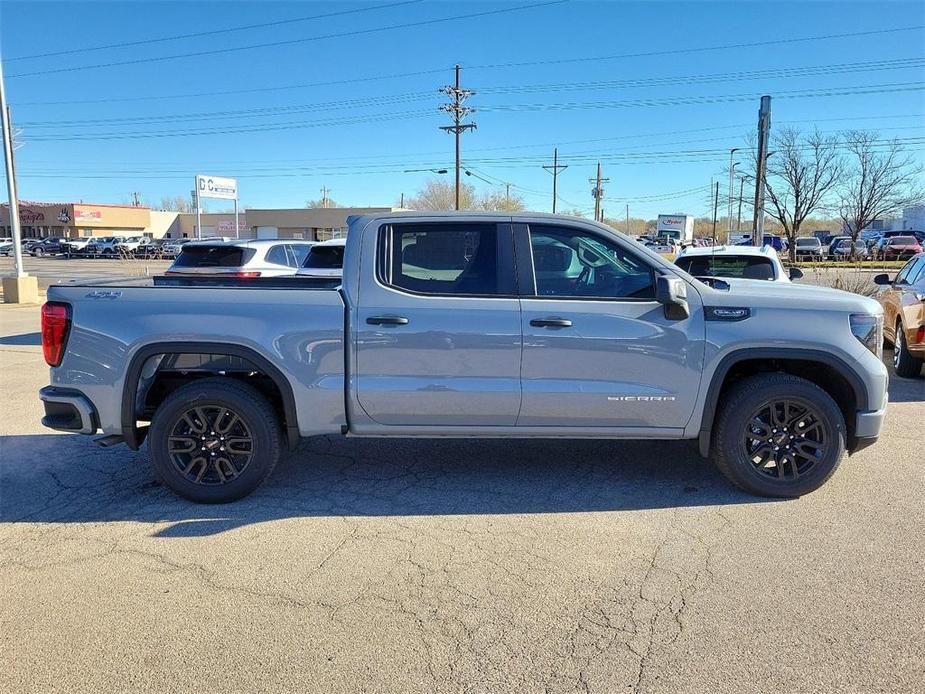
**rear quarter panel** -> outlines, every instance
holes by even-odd
[[[245,346],[272,362],[290,382],[295,400],[300,432],[304,436],[339,431],[344,421],[344,304],[337,290],[153,287],[109,287],[49,287],[48,300],[64,301],[72,305],[72,327],[62,365],[51,369],[51,385],[80,389],[96,406],[104,433],[121,433],[121,401],[127,367],[140,348],[153,344],[163,344],[165,353],[170,351],[170,342],[212,342]]]

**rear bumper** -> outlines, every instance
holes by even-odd
[[[52,386],[46,386],[39,391],[39,396],[44,405],[45,415],[41,420],[43,425],[55,430],[86,434],[95,434],[99,426],[98,417],[93,405],[87,397],[78,391],[69,389],[63,389]]]

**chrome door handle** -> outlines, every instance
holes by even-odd
[[[572,321],[567,319],[552,317],[548,318],[540,319],[533,319],[530,321],[530,325],[536,327],[547,327],[564,328],[572,326]]]
[[[410,322],[407,318],[399,316],[371,316],[366,319],[366,324],[377,325],[406,325]]]

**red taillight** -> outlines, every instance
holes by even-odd
[[[46,363],[53,367],[59,366],[63,358],[71,324],[71,307],[67,304],[52,302],[47,302],[42,306],[41,321],[41,328],[43,352]]]
[[[921,343],[925,342],[925,325],[921,325],[918,329],[915,335],[915,343]]]
[[[256,278],[261,276],[261,273],[258,271],[241,271],[239,272],[229,273],[228,277],[231,276],[237,278]]]

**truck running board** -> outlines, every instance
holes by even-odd
[[[113,434],[111,435],[105,435],[94,439],[94,443],[104,448],[108,448],[125,442],[124,436]]]

